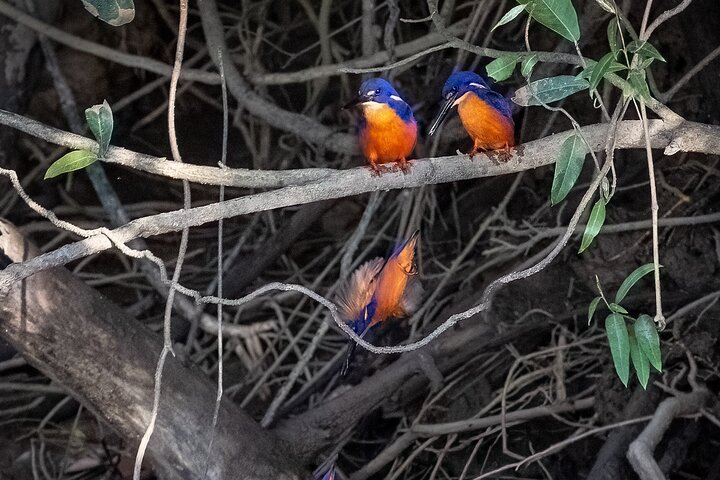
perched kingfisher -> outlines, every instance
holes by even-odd
[[[483,77],[471,71],[458,71],[450,76],[447,80],[442,91],[444,102],[443,106],[433,123],[428,135],[434,134],[452,107],[457,106],[461,121],[465,129],[473,140],[474,144],[469,154],[471,158],[480,151],[503,149],[507,155],[510,147],[514,146],[514,123],[512,116],[510,101],[498,92],[493,91]]]
[[[410,106],[403,100],[389,82],[380,78],[371,78],[362,83],[355,99],[343,107],[343,109],[358,106],[362,108],[362,115],[359,133],[360,144],[373,172],[379,175],[380,171],[379,164],[397,162],[402,171],[406,173],[410,170],[407,158],[412,152],[416,143],[417,135],[417,124]]]
[[[361,338],[373,326],[389,318],[402,318],[413,314],[419,306],[422,293],[422,287],[416,275],[415,252],[419,232],[416,231],[408,240],[396,247],[388,259],[376,258],[365,263],[358,268],[338,294],[337,301],[340,316]],[[352,340],[341,376],[347,372],[348,363],[356,344]]]

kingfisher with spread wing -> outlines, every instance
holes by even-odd
[[[409,239],[396,247],[388,259],[376,258],[365,263],[358,268],[338,295],[337,302],[340,316],[361,338],[373,326],[389,318],[402,318],[412,315],[418,308],[423,289],[417,276],[417,268],[415,262],[415,251],[419,232],[415,232]],[[341,374],[345,375],[355,344],[354,340],[350,346],[346,363]]]

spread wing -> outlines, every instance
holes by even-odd
[[[370,302],[375,289],[375,279],[382,268],[384,261],[382,258],[376,258],[363,264],[355,271],[347,282],[339,291],[336,298],[336,302],[339,310],[340,317],[346,322],[351,322],[357,319],[361,314],[363,310]]]

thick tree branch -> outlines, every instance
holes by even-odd
[[[153,400],[153,379],[157,357],[163,346],[160,338],[64,269],[53,269],[16,283],[0,304],[1,335],[32,364],[63,385],[132,443],[138,441],[148,421]],[[212,452],[208,448],[210,443],[212,410],[215,400],[215,386],[201,371],[183,365],[178,358],[168,357],[162,391],[162,404],[149,450],[159,469],[171,478],[202,478],[207,465],[209,478],[235,478],[239,471],[246,478],[274,480],[279,479],[308,479],[307,475],[294,463],[288,454],[276,455],[283,446],[234,404],[226,399],[222,404]],[[0,252],[14,261],[26,260],[35,253],[14,227],[0,219]]]

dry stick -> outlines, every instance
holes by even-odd
[[[664,12],[653,21],[647,29],[643,28],[646,23],[644,18],[642,29],[639,36],[641,40],[647,40],[658,27],[674,16],[680,13],[688,7],[693,0],[683,0],[680,4],[675,7]],[[650,0],[648,4],[652,3]]]
[[[217,346],[218,360],[217,391],[211,427],[212,431],[208,453],[208,458],[212,450],[215,438],[215,431],[217,425],[223,392],[223,304],[217,304]],[[223,52],[219,49],[217,53],[221,85],[223,112],[223,124],[222,151],[221,155],[220,168],[226,168],[228,136],[228,100],[226,84],[224,80],[223,57]],[[219,219],[218,224],[217,239],[218,243],[217,248],[217,297],[223,297],[223,219]],[[219,194],[219,201],[223,202],[225,198],[225,187],[220,185]],[[209,458],[202,478],[206,478],[209,466]]]
[[[496,478],[499,473],[512,469],[517,469],[559,451],[572,444],[590,436],[605,432],[612,429],[643,422],[650,420],[653,416],[645,416],[637,418],[623,421],[589,430],[588,431],[555,444],[537,453],[532,455],[521,461],[502,466],[494,470],[473,478],[473,480],[480,480],[488,478]]]
[[[651,206],[652,230],[652,237],[654,272],[655,292],[656,311],[654,320],[658,329],[662,331],[665,327],[665,318],[663,314],[662,306],[660,276],[658,220],[658,208],[653,156],[650,141],[650,136],[647,127],[648,120],[644,101],[640,98],[640,105],[641,115],[646,144],[646,154],[650,184]]]
[[[666,103],[672,99],[678,91],[682,88],[698,73],[702,70],[720,55],[720,46],[718,46],[684,75],[678,81],[674,82],[673,86],[665,92],[659,95],[661,101]]]
[[[137,451],[133,473],[133,480],[140,480],[141,470],[143,458],[154,429],[159,409],[163,370],[168,353],[173,353],[171,333],[171,321],[176,285],[179,280],[186,253],[189,236],[189,226],[182,228],[179,250],[165,306],[163,330],[163,347],[156,368],[153,406],[150,420]],[[168,102],[168,130],[170,145],[173,157],[176,162],[182,163],[182,159],[178,148],[175,121],[175,106],[177,90],[184,50],[184,44],[187,28],[188,0],[180,0],[179,7],[180,14],[176,50],[175,61],[171,77]],[[189,182],[183,179],[184,210],[191,209],[191,196]]]
[[[327,177],[337,170],[318,168],[270,171],[266,170],[234,169],[222,169],[215,167],[187,164],[181,164],[162,158],[131,151],[120,147],[111,146],[102,161],[127,166],[141,171],[179,180],[185,179],[196,183],[251,188],[272,188],[309,183]],[[97,142],[88,138],[61,130],[11,112],[0,109],[0,124],[12,127],[48,142],[74,149],[82,149],[98,152]]]

